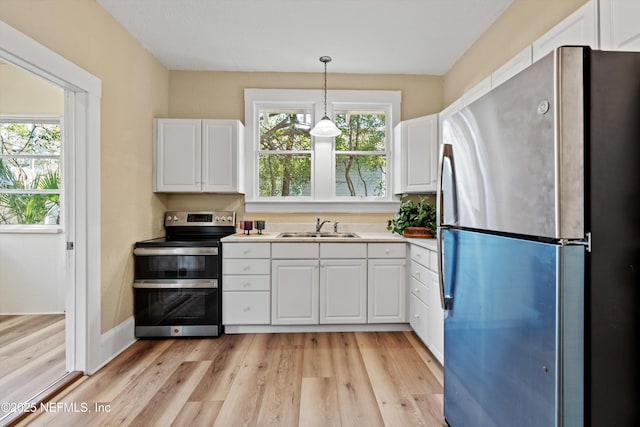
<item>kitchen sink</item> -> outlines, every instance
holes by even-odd
[[[355,233],[345,232],[283,232],[276,237],[281,238],[359,238],[360,236]]]

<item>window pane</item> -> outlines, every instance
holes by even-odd
[[[0,224],[59,224],[59,214],[60,194],[30,194],[0,193]]]
[[[261,154],[259,157],[259,197],[294,196],[310,196],[311,192],[311,158],[310,154],[302,154],[298,155],[288,154]]]
[[[55,189],[59,188],[59,159],[55,158],[26,158],[16,157],[14,158],[0,158],[0,191],[3,189]]]
[[[260,150],[282,150],[307,151],[311,149],[311,138],[309,132],[310,128],[311,114],[311,110],[280,110],[276,111],[268,110],[261,110],[259,119],[260,127]]]
[[[336,113],[336,126],[342,131],[341,135],[336,137],[336,151],[385,151],[385,114],[381,112],[347,112],[341,111]]]
[[[386,175],[387,169],[386,160],[386,156],[380,155],[344,155],[338,154],[336,157],[336,196],[340,197],[347,196],[351,196],[384,197],[386,193]]]
[[[0,154],[9,155],[23,154],[24,155],[60,155],[61,142],[60,127],[58,124],[15,123],[0,123]]]
[[[24,123],[6,122],[0,124],[0,224],[58,224],[60,211],[60,174],[61,130],[59,124],[41,123]]]

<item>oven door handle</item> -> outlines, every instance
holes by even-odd
[[[183,255],[218,255],[218,247],[178,247],[174,248],[135,248],[133,254],[139,256],[160,256]]]
[[[218,289],[218,279],[200,279],[186,280],[136,280],[133,285],[134,288],[139,289]]]

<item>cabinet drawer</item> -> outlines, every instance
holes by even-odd
[[[365,259],[367,256],[367,243],[322,243],[320,246],[320,257],[326,259],[345,259],[343,258],[352,259]]]
[[[222,246],[223,258],[270,258],[270,243],[223,243]]]
[[[368,258],[406,258],[406,243],[368,243]]]
[[[411,295],[409,303],[410,305],[409,311],[410,315],[409,322],[414,331],[423,342],[426,345],[428,341],[427,339],[428,325],[428,308],[415,295]]]
[[[415,245],[411,245],[410,252],[410,256],[412,260],[420,264],[421,264],[427,268],[431,268],[430,261],[430,255],[431,251],[425,248]]]
[[[437,252],[433,251],[429,251],[430,260],[430,264],[429,268],[433,271],[437,273],[439,270],[439,261]]]
[[[426,305],[428,306],[429,290],[427,285],[417,280],[413,276],[410,279],[410,289],[411,293],[419,299]]]
[[[415,262],[416,261],[411,261],[410,268],[411,268],[410,275],[417,280],[425,284],[428,283],[430,276],[434,272],[430,272],[427,268],[422,265]]]
[[[223,278],[223,291],[270,291],[270,275],[227,275],[225,274]]]
[[[226,325],[245,325],[270,324],[270,302],[271,304],[270,292],[242,292],[228,291],[223,293],[223,323]]]
[[[319,257],[319,243],[301,243],[272,243],[272,259],[311,259]]]
[[[270,259],[225,259],[223,261],[223,274],[228,275],[270,275]]]

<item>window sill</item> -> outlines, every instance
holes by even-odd
[[[0,225],[0,234],[6,233],[25,234],[59,234],[63,233],[63,228],[59,225]]]
[[[360,200],[348,201],[292,201],[281,200],[277,201],[246,201],[244,210],[248,213],[354,213],[358,214],[375,213],[397,213],[401,202],[397,200],[383,201],[364,201]]]

